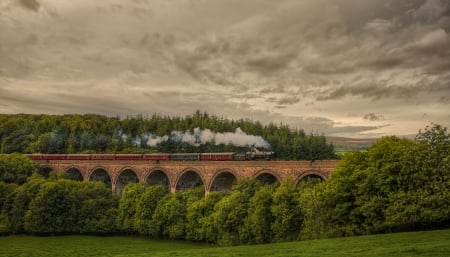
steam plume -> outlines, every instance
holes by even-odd
[[[168,141],[182,142],[197,146],[208,143],[211,143],[216,145],[225,144],[225,145],[230,144],[237,146],[251,146],[268,149],[270,146],[268,142],[264,140],[261,136],[249,135],[244,132],[239,128],[238,128],[233,132],[216,133],[211,131],[210,129],[206,129],[202,130],[198,127],[194,129],[193,134],[189,131],[181,132],[183,131],[173,131],[170,135],[160,136],[155,136],[151,134],[148,135],[147,142],[147,146],[155,146],[160,143]]]

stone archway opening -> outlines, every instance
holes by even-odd
[[[230,191],[232,187],[232,186],[237,180],[236,176],[230,172],[224,171],[226,172],[221,172],[220,174],[215,177],[211,185],[210,190],[211,191]]]
[[[136,173],[133,170],[129,169],[124,169],[120,174],[117,179],[115,189],[116,194],[121,195],[123,191],[127,184],[132,183],[137,183],[139,180]]]
[[[71,167],[66,172],[66,176],[69,180],[70,179],[77,181],[83,181],[83,177],[81,173],[77,168]]]
[[[254,179],[258,180],[264,184],[275,184],[280,182],[277,178],[277,177],[270,173],[264,172],[260,174]]]
[[[182,191],[191,189],[203,186],[204,189],[204,184],[201,178],[197,172],[191,170],[186,172],[178,179],[176,186],[176,191]]]
[[[51,167],[43,167],[39,169],[39,174],[46,178],[48,178],[50,174],[50,173],[54,171]]]
[[[99,168],[95,170],[94,170],[90,176],[89,179],[89,181],[99,181],[104,183],[107,187],[112,188],[112,184],[111,179],[106,170],[102,169],[103,168]]]
[[[322,176],[315,174],[310,174],[300,178],[297,183],[297,187],[298,187],[301,189],[307,188],[311,188],[315,186],[320,183],[324,182],[325,180]]]
[[[161,170],[154,170],[156,171],[152,171],[150,175],[147,177],[146,182],[149,185],[164,185],[168,187],[169,189],[169,180],[167,175]]]

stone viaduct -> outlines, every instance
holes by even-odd
[[[80,180],[101,181],[111,187],[113,192],[120,194],[128,183],[137,182],[144,182],[151,185],[158,184],[166,185],[173,192],[203,185],[207,195],[210,191],[229,190],[236,180],[244,178],[256,178],[268,183],[281,182],[289,178],[293,179],[296,183],[308,177],[313,177],[326,180],[337,164],[337,160],[307,161],[156,161],[134,160],[129,161],[115,160],[33,160],[39,163],[42,174],[47,175],[50,171],[65,172],[70,179]]]

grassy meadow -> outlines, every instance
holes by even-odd
[[[13,257],[26,256],[63,256],[67,257],[76,256],[143,256],[199,256],[203,257],[240,256],[269,256],[273,257],[296,256],[343,256],[347,257],[356,256],[393,256],[397,257],[410,256],[450,256],[450,229],[443,230],[364,236],[295,242],[261,245],[226,247],[220,247],[203,244],[169,241],[156,241],[141,237],[124,237],[70,236],[48,237],[14,236],[0,237],[0,256],[4,257],[9,256]]]

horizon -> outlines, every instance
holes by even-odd
[[[199,110],[230,119],[249,119],[263,123],[288,124],[290,128],[323,134],[328,137],[343,137],[361,139],[388,136],[411,137],[433,123],[450,128],[450,2],[445,0],[334,0],[275,1],[269,0],[213,0],[209,1],[195,0],[165,1],[161,0],[123,0],[61,2],[56,0],[3,0],[0,6],[0,114],[92,114],[123,117],[141,115],[182,116],[191,115]]]

